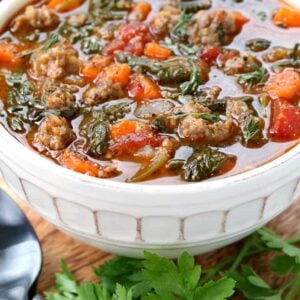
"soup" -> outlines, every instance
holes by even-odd
[[[300,44],[300,13],[277,1],[247,1],[215,0],[134,2],[129,0],[51,0],[37,2],[24,8],[8,25],[0,37],[0,121],[20,142],[61,166],[87,175],[119,181],[164,184],[180,184],[230,176],[259,166],[281,155],[299,143],[300,133]]]

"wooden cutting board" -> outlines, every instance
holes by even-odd
[[[67,262],[78,280],[94,280],[96,279],[91,270],[91,266],[98,266],[114,256],[76,241],[70,237],[59,231],[52,225],[40,217],[14,196],[14,197],[33,225],[41,242],[43,251],[43,269],[38,284],[38,289],[39,293],[49,290],[53,286],[54,280],[54,274],[59,271],[60,260],[64,258]],[[300,201],[297,201],[294,205],[270,223],[268,226],[284,237],[288,237],[296,235],[300,235]],[[197,257],[197,260],[203,267],[210,266],[224,258],[235,254],[241,243],[237,243],[228,247]],[[259,257],[253,261],[254,267],[262,273],[266,273],[266,269],[264,263],[265,259]],[[267,278],[270,283],[278,284],[278,278]],[[13,196],[13,194],[2,183],[2,187]]]

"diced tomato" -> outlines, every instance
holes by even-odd
[[[133,39],[125,46],[124,51],[127,52],[140,56],[144,53],[145,44],[140,37],[137,37]]]
[[[216,61],[218,57],[221,53],[221,49],[220,48],[212,47],[205,47],[199,51],[198,56],[205,61],[210,64],[214,64]]]
[[[286,101],[281,99],[272,100],[271,118],[271,122],[269,130],[269,134],[271,138],[277,141],[288,141],[295,140],[300,138],[300,108],[295,106],[290,103]]]
[[[146,24],[139,22],[133,22],[120,27],[118,38],[112,41],[104,50],[104,54],[112,55],[119,51],[124,51],[132,53],[138,55],[142,55],[144,52],[145,44],[149,42],[153,39],[148,26]]]
[[[232,50],[226,50],[222,52],[217,56],[217,61],[223,63],[225,63],[227,60],[232,59],[238,56],[240,54],[236,51]]]
[[[141,133],[137,133],[126,135],[119,139],[115,141],[111,141],[109,148],[113,155],[128,155],[136,153],[139,150],[148,145],[153,147],[157,147],[161,145],[162,139],[162,137],[154,133],[150,132],[143,132]]]
[[[289,101],[293,102],[297,100],[298,96],[300,96],[300,74],[296,71],[292,69],[285,69],[285,70],[279,73],[272,75],[269,79],[267,83],[265,88],[268,93],[272,99],[283,98]]]
[[[273,20],[276,25],[284,27],[300,27],[300,11],[296,9],[293,9],[288,7],[284,7],[282,6],[276,11],[273,17]]]
[[[123,51],[126,46],[126,44],[123,40],[117,39],[115,39],[108,45],[104,48],[104,54],[111,55],[119,51]]]
[[[122,26],[119,31],[119,38],[125,42],[128,42],[134,38],[138,37],[138,36],[142,38],[143,42],[149,42],[153,39],[152,38],[149,28],[147,25],[141,22],[134,22]]]
[[[161,98],[161,94],[159,86],[153,81],[149,78],[143,75],[137,75],[133,77],[128,86],[128,95],[138,101],[146,100],[150,100],[154,99]]]

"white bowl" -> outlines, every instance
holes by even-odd
[[[300,144],[287,153],[271,162],[247,172],[227,178],[193,184],[167,186],[119,183],[108,180],[97,179],[62,168],[22,145],[0,125],[0,170],[4,179],[14,192],[40,215],[63,231],[81,241],[113,253],[132,256],[141,256],[145,249],[170,257],[177,257],[183,250],[187,250],[192,254],[198,254],[224,246],[242,238],[262,226],[285,209],[300,196]],[[23,6],[31,1],[27,0],[4,0],[0,5],[0,27]]]

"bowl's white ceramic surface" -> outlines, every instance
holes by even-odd
[[[70,171],[55,164],[26,148],[17,141],[0,125],[0,174],[17,195],[42,216],[67,233],[84,242],[108,251],[124,255],[141,256],[144,248],[174,258],[185,249],[194,254],[205,252],[233,242],[249,234],[279,214],[300,196],[300,145],[277,159],[256,169],[228,178],[194,184],[169,186],[127,184],[93,178]],[[0,27],[24,5],[30,2],[29,0],[4,0],[0,5]]]

